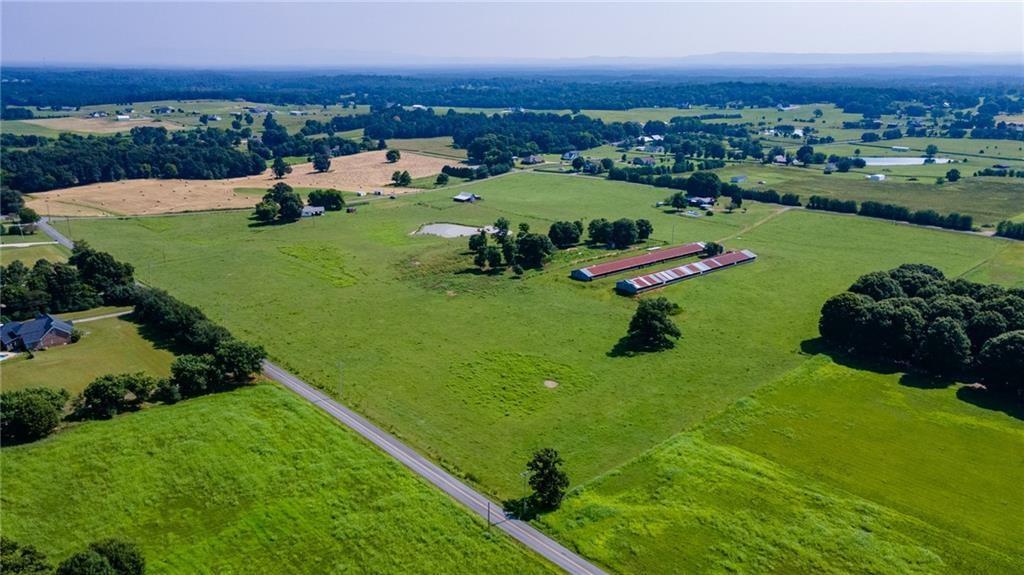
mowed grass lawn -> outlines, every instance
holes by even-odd
[[[36,546],[56,562],[100,537],[122,537],[142,545],[149,573],[251,573],[255,568],[269,573],[554,573],[553,569],[474,517],[438,491],[292,393],[267,383],[151,409],[110,420],[81,424],[33,444],[4,448],[0,453],[4,471],[2,518],[5,536]]]
[[[950,275],[993,273],[1003,284],[1024,285],[1024,269],[1015,269],[1016,254],[1001,240],[747,202],[747,211],[697,218],[672,215],[653,207],[666,190],[589,178],[528,173],[498,177],[468,186],[485,199],[473,205],[454,204],[446,191],[417,193],[359,211],[286,226],[250,228],[244,214],[214,214],[121,221],[84,221],[74,229],[96,246],[135,263],[148,261],[173,242],[181,251],[164,264],[139,267],[143,281],[167,288],[242,336],[262,343],[275,360],[338,396],[429,455],[501,498],[523,494],[519,472],[533,449],[549,445],[561,451],[576,486],[623,466],[662,478],[657,470],[642,468],[662,442],[690,437],[711,419],[810,360],[801,344],[815,337],[820,305],[863,273],[913,261],[936,265]],[[750,248],[760,256],[757,262],[670,287],[658,293],[680,304],[683,339],[671,352],[618,358],[608,354],[624,333],[636,302],[612,293],[615,277],[584,284],[567,279],[571,269],[608,253],[591,249],[564,250],[543,272],[529,272],[523,279],[475,273],[464,241],[409,235],[423,223],[444,222],[485,225],[501,215],[543,232],[554,219],[648,217],[655,225],[654,243],[718,240],[730,248]],[[586,530],[586,520],[560,514],[550,517],[552,529],[614,569],[630,572],[671,560],[674,548],[687,542],[673,538],[676,507],[690,505],[699,494],[668,490],[662,498],[655,487],[642,521],[611,508],[606,519],[621,539]],[[914,556],[893,541],[908,536],[908,525],[932,525],[932,511],[873,499],[873,493],[849,493],[826,478],[805,477],[800,469],[763,458],[792,481],[777,482],[776,505],[764,507],[749,519],[761,538],[792,522],[819,489],[841,494],[845,526],[870,505],[907,516],[909,523],[892,522],[880,544],[910,562]],[[694,571],[719,552],[741,564],[766,557],[787,572],[785,559],[804,572],[815,565],[783,548],[782,534],[763,543],[769,551],[744,550],[729,531],[708,532],[705,551],[692,550]],[[870,572],[878,547],[850,547],[844,570]],[[919,475],[957,476],[974,461],[943,457]],[[979,438],[965,422],[946,437],[966,452]],[[996,413],[959,401],[951,392],[940,400],[984,418]],[[897,452],[921,442],[915,436],[891,434]],[[1010,469],[994,479],[1010,490],[1021,481]],[[1010,454],[1024,445],[1010,434],[999,448]],[[930,552],[945,558],[951,549],[937,540]],[[886,465],[887,445],[877,443],[877,465]],[[722,521],[710,503],[705,522]],[[744,486],[753,497],[769,485]],[[617,546],[611,553],[595,547],[606,541]],[[554,390],[543,386],[546,378],[560,382]],[[720,488],[728,491],[734,480],[723,477]]]
[[[15,261],[20,261],[29,267],[33,266],[37,260],[43,259],[53,262],[62,262],[68,259],[68,250],[56,244],[41,245],[24,247],[9,247],[5,245],[0,245],[0,265],[6,266]],[[46,240],[46,236],[41,237],[35,236],[27,236],[25,241],[33,243]],[[27,239],[31,237],[35,239]]]
[[[82,338],[76,343],[36,352],[31,359],[24,353],[2,363],[2,389],[6,391],[29,387],[64,387],[74,396],[97,377],[111,373],[125,373],[144,372],[157,377],[164,377],[170,375],[170,367],[174,354],[160,344],[146,339],[140,332],[140,326],[123,317],[118,317],[75,324],[83,333]],[[105,310],[98,310],[92,315],[102,315]]]

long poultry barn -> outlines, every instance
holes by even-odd
[[[674,259],[678,259],[696,254],[702,251],[705,245],[702,241],[653,250],[644,254],[603,263],[571,271],[571,278],[583,281],[589,281],[624,271],[636,269]]]
[[[721,269],[753,261],[758,255],[748,250],[728,252],[727,253],[670,269],[616,282],[616,288],[619,292],[632,295],[709,273]]]

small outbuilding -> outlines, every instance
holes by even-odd
[[[467,192],[463,192],[453,196],[453,201],[461,203],[472,203],[481,200],[482,198],[481,196],[471,193]]]
[[[569,151],[562,154],[561,159],[565,161],[572,161],[579,157],[580,157],[580,152],[576,151]]]
[[[873,175],[868,175],[867,178],[868,179],[872,181],[883,181],[887,178],[884,174],[871,174]]]
[[[325,208],[321,206],[304,206],[302,210],[301,217],[308,217],[321,216],[325,213]]]

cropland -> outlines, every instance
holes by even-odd
[[[654,207],[666,190],[579,176],[515,173],[462,186],[484,200],[471,204],[454,203],[448,190],[427,191],[285,226],[250,227],[247,213],[229,212],[163,217],[76,220],[71,234],[136,265],[139,278],[199,307],[241,337],[263,344],[274,361],[325,390],[488,493],[507,499],[525,494],[519,471],[534,449],[554,446],[564,457],[574,490],[560,510],[539,520],[546,530],[614,572],[1019,573],[1024,527],[1019,517],[1024,469],[1010,455],[1024,450],[1024,422],[1018,412],[983,402],[957,383],[938,385],[830,358],[816,345],[818,312],[826,298],[845,289],[861,274],[910,262],[932,264],[950,276],[1024,287],[1024,243],[747,201],[742,210],[695,218]],[[614,352],[637,303],[612,291],[618,275],[587,283],[570,280],[569,270],[620,255],[639,254],[582,246],[557,252],[545,269],[523,275],[480,273],[467,252],[465,239],[411,234],[425,224],[442,222],[481,227],[501,217],[543,233],[555,220],[649,218],[656,230],[645,247],[709,240],[758,253],[756,262],[654,291],[680,305],[681,341],[667,352],[626,356]],[[323,469],[346,468],[315,450]],[[323,434],[301,432],[302,441],[325,441]],[[71,436],[66,434],[31,448],[40,449]]]
[[[29,197],[28,205],[42,214],[61,216],[124,215],[147,215],[182,212],[251,208],[256,201],[251,194],[237,193],[237,189],[266,189],[281,181],[294,187],[315,188],[332,188],[348,191],[365,191],[387,187],[395,170],[408,171],[413,178],[438,174],[443,166],[453,162],[442,158],[406,153],[395,163],[387,162],[383,150],[332,158],[331,170],[317,173],[309,162],[294,165],[292,173],[279,181],[269,171],[256,176],[216,180],[185,180],[139,179],[95,184],[36,194]],[[408,189],[396,188],[389,192],[402,193]]]

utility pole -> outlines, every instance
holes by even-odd
[[[526,506],[528,495],[524,495],[522,500],[520,520],[525,520],[526,512]],[[523,492],[526,493],[527,491],[526,485],[528,473],[530,472],[526,471],[519,473],[523,479]]]
[[[342,397],[343,372],[343,361],[337,361],[338,373],[338,384],[337,395],[340,401]]]

